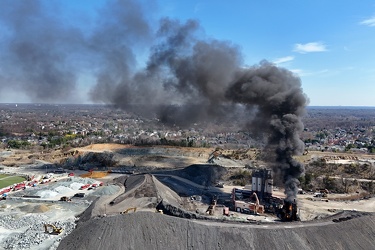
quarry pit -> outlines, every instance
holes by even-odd
[[[273,213],[255,213],[251,211],[237,211],[233,207],[233,189],[245,189],[243,187],[221,182],[228,170],[237,168],[245,162],[215,159],[215,164],[208,164],[207,160],[213,150],[168,148],[130,149],[124,146],[92,145],[90,148],[84,148],[72,158],[82,158],[90,152],[104,152],[113,156],[117,161],[129,163],[111,171],[98,168],[86,170],[77,168],[71,169],[65,166],[49,177],[45,183],[10,192],[5,200],[0,201],[0,249],[191,249],[268,248],[283,249],[287,248],[322,249],[342,248],[355,249],[373,249],[375,232],[375,198],[363,199],[343,199],[350,194],[330,194],[328,199],[317,197],[310,193],[298,194],[298,209],[299,221],[283,222]],[[41,181],[53,167],[46,171],[46,164],[52,163],[42,160],[36,160],[32,163],[24,164],[18,163],[18,167],[1,167],[4,173],[31,176]],[[64,230],[58,235],[46,233],[44,227],[47,224]],[[282,187],[273,187],[272,195],[281,199],[286,198]],[[211,206],[215,196],[215,206]],[[171,162],[165,164],[170,156]],[[229,212],[224,212],[228,206]],[[17,155],[17,159],[23,158]],[[72,163],[71,159],[66,161]]]

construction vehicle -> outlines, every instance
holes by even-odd
[[[72,200],[68,197],[66,196],[65,196],[64,196],[60,198],[60,201],[67,201],[68,202]]]
[[[208,158],[207,163],[213,164],[215,159],[219,159],[218,158],[222,153],[223,149],[219,148],[216,148],[215,151],[210,154]]]
[[[13,187],[13,191],[24,190],[26,187],[25,183],[20,183],[18,184]]]
[[[252,196],[253,197],[255,198],[255,203],[250,203],[249,208],[253,210],[251,211],[254,211],[254,214],[263,214],[265,210],[263,205],[260,205],[259,199],[256,193],[254,192]]]
[[[217,202],[217,196],[213,196],[212,201],[211,199],[211,203],[206,211],[206,213],[210,215],[214,215],[215,210]]]
[[[279,220],[286,221],[299,221],[300,219],[297,212],[297,204],[295,200],[293,201],[289,201],[285,199],[282,207],[278,209],[277,213],[277,217],[281,219]]]
[[[128,208],[122,212],[119,213],[122,214],[126,214],[133,210],[134,214],[136,212],[137,208],[135,207],[130,207],[132,208]]]
[[[63,232],[63,228],[59,228],[51,224],[44,224],[45,232],[46,233],[50,234],[57,235],[61,234]],[[51,228],[52,230],[52,231],[48,229]]]
[[[243,213],[247,211],[251,211],[255,214],[263,214],[265,211],[265,209],[263,205],[261,205],[258,197],[256,193],[254,191],[250,197],[250,199],[254,197],[255,199],[255,203],[242,200],[235,200],[234,203],[234,208],[236,212],[240,212]]]

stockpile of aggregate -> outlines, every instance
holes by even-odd
[[[204,221],[190,220],[149,212],[139,212],[131,214],[111,216],[102,218],[94,218],[83,223],[83,225],[77,228],[60,243],[58,250],[83,249],[202,249],[328,249],[375,249],[375,214],[354,217],[340,222],[325,221],[310,223],[276,223],[276,225],[267,224],[263,225],[244,224],[215,223]]]
[[[109,184],[111,185],[104,186],[96,190],[93,194],[94,195],[98,196],[107,195],[111,195],[117,193],[120,189],[121,188],[117,185]]]
[[[30,213],[43,213],[49,211],[50,209],[49,207],[43,204],[34,205],[30,204],[23,206],[22,206],[18,208],[23,212]]]
[[[227,172],[227,168],[217,165],[209,165],[199,164],[195,164],[185,168],[176,170],[162,172],[161,170],[160,173],[175,175],[189,180],[200,185],[209,186],[214,184],[220,181]]]
[[[125,192],[117,196],[111,203],[112,206],[132,206],[139,207],[156,208],[157,204],[162,200],[176,205],[180,203],[180,199],[179,195],[156,179],[155,177],[149,174],[130,175],[124,182]]]
[[[73,219],[65,221],[49,221],[47,216],[40,214],[30,214],[26,216],[20,216],[16,214],[0,215],[0,229],[8,231],[12,230],[12,233],[0,241],[0,249],[13,249],[17,250],[28,249],[46,249],[41,246],[47,242],[48,249],[56,249],[61,239],[71,233],[75,227],[75,223]],[[44,224],[52,224],[57,227],[61,227],[65,230],[59,235],[52,235],[45,233]]]
[[[82,185],[87,184],[91,184],[98,183],[97,181],[89,178],[73,177],[71,177],[67,179],[68,180],[58,182],[51,184],[41,184],[36,187],[29,188],[23,191],[24,192],[20,192],[16,195],[23,196],[23,195],[36,196],[40,196],[40,198],[45,199],[63,195],[74,191],[78,191],[81,187]]]

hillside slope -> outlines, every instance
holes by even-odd
[[[59,250],[78,249],[375,249],[375,215],[349,215],[351,219],[335,223],[331,220],[319,221],[312,223],[278,223],[274,225],[266,224],[259,225],[253,224],[235,224],[190,220],[183,219],[150,212],[139,212],[132,214],[120,215],[102,218],[94,218],[84,223],[63,240],[59,246]]]

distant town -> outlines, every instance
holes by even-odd
[[[114,143],[140,145],[166,145],[190,147],[254,148],[262,144],[253,138],[252,133],[236,123],[229,124],[219,124],[214,122],[209,124],[194,124],[188,127],[168,126],[163,124],[156,118],[143,118],[109,106],[99,105],[11,104],[0,104],[0,130],[1,148],[34,149],[64,149],[68,150],[73,147],[84,146],[94,143]],[[375,153],[375,108],[333,107],[307,107],[306,114],[303,119],[304,130],[300,137],[304,142],[306,151],[317,151]]]

